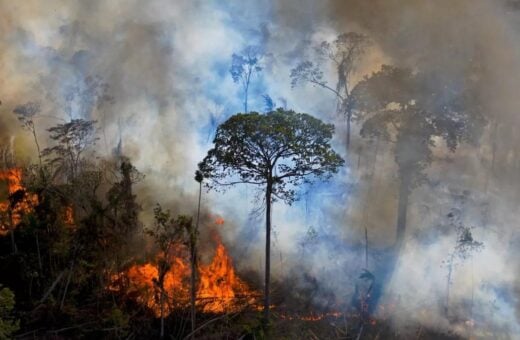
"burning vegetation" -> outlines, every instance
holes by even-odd
[[[0,96],[0,226],[0,338],[219,339],[472,339],[516,339],[520,333],[519,213],[520,187],[519,115],[520,59],[515,52],[520,29],[518,0],[471,0],[426,2],[407,0],[329,0],[325,1],[273,0],[266,4],[175,1],[130,2],[31,1],[0,1],[0,47]]]
[[[201,312],[213,314],[235,312],[251,306],[255,306],[260,293],[253,290],[237,275],[232,260],[220,239],[216,238],[216,248],[212,261],[206,265],[200,265],[197,272],[199,281],[196,296],[196,306]],[[154,311],[157,316],[161,315],[161,305],[160,293],[157,288],[159,274],[158,263],[166,257],[160,253],[152,263],[138,264],[132,266],[123,273],[115,275],[111,284],[110,289],[117,291],[121,286],[125,286],[124,293],[130,296],[136,296],[136,300]],[[179,247],[172,251],[174,255],[169,257],[169,269],[164,276],[164,290],[166,295],[165,314],[169,314],[175,309],[186,309],[189,305],[189,295],[190,289],[189,285],[190,269],[187,249],[183,247]]]
[[[4,197],[0,203],[0,214],[1,218],[0,225],[0,235],[4,236],[8,234],[10,230],[15,229],[20,223],[23,215],[31,212],[33,208],[38,202],[37,195],[28,193],[23,186],[22,181],[22,169],[18,168],[13,168],[0,171],[0,187],[4,189],[0,197]]]

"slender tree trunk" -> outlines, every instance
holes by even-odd
[[[269,322],[270,294],[270,248],[271,226],[271,203],[272,187],[272,183],[271,176],[269,176],[266,191],[266,239],[265,278],[265,284],[264,307],[264,325],[266,328]]]
[[[365,228],[365,269],[368,270],[368,246],[369,248],[368,241],[368,234],[366,226]]]
[[[60,310],[63,309],[63,308],[67,293],[68,293],[68,287],[69,287],[72,276],[72,275],[74,268],[74,260],[73,260],[70,267],[66,283],[60,305]]]
[[[38,154],[40,168],[42,168],[42,157],[39,143],[37,137],[35,128],[33,123],[32,128],[32,132],[34,139]]]
[[[449,315],[449,309],[450,291],[451,281],[453,270],[453,268],[454,254],[451,254],[448,266],[447,284],[446,289],[446,298],[445,315],[448,319]]]
[[[247,84],[245,88],[245,93],[244,104],[244,108],[246,114],[248,111],[248,89],[249,85]]]
[[[164,290],[163,285],[161,285],[160,294],[160,316],[161,320],[160,327],[160,338],[163,339],[164,337]]]
[[[35,236],[36,244],[38,259],[39,271],[40,271],[39,275],[40,277],[43,275],[42,264],[40,248],[39,243],[39,238],[38,233],[37,231]]]
[[[351,133],[351,122],[352,112],[348,111],[347,114],[347,123],[346,121],[347,126],[346,147],[348,151],[350,149]]]
[[[410,181],[407,174],[407,178],[402,178],[399,188],[398,207],[397,217],[396,236],[396,241],[395,245],[396,255],[397,256],[403,244],[406,230],[407,218],[407,213],[408,205],[410,190]]]
[[[471,323],[469,326],[469,339],[472,339],[473,323],[473,317],[474,297],[474,266],[473,255],[471,258],[471,296],[470,315],[470,319]]]
[[[196,326],[196,310],[195,306],[196,299],[197,267],[197,247],[196,243],[198,232],[199,223],[200,217],[201,195],[202,182],[199,182],[199,193],[197,214],[197,218],[195,228],[191,237],[192,246],[191,253],[191,316],[191,328],[192,333],[191,338],[194,339],[194,333]]]
[[[493,177],[494,173],[496,159],[497,147],[498,122],[495,118],[490,135],[491,149],[491,156],[490,165],[488,171],[486,172],[485,183],[485,193],[487,194],[488,192],[490,177]]]
[[[16,254],[17,252],[17,248],[15,238],[15,230],[16,228],[14,224],[12,211],[14,207],[10,204],[8,211],[8,219],[10,223],[11,228],[10,232],[11,244],[12,250],[12,254]]]
[[[244,108],[245,112],[243,113],[248,113],[248,92],[251,76],[252,72],[252,68],[249,68],[247,75],[245,79],[244,86]]]
[[[51,286],[46,292],[43,296],[41,300],[40,299],[39,304],[43,303],[49,296],[52,292],[63,276],[65,272],[65,271],[66,270],[62,271],[51,285]]]
[[[15,241],[14,230],[13,228],[10,232],[11,244],[12,250],[12,254],[16,254],[17,252],[16,242]]]

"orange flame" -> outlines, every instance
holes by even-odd
[[[215,255],[212,262],[207,266],[200,266],[199,271],[200,278],[197,295],[197,299],[209,301],[203,307],[203,311],[208,312],[220,313],[226,311],[237,308],[232,308],[234,302],[236,298],[240,298],[247,297],[249,303],[255,302],[251,297],[256,294],[238,277],[233,266],[232,261],[224,245],[217,238],[217,246]]]
[[[217,245],[215,255],[211,263],[199,266],[199,281],[196,296],[196,304],[199,310],[209,313],[219,313],[237,310],[248,304],[253,304],[259,294],[251,289],[236,274],[232,261],[224,245],[217,238]],[[126,273],[112,276],[112,284],[108,288],[112,290],[118,290],[116,282],[125,278],[129,281],[125,292],[131,296],[136,296],[135,300],[151,309],[157,316],[161,315],[161,303],[159,288],[157,284],[159,273],[157,263],[147,263],[142,265],[135,265],[129,268]],[[191,273],[189,263],[185,258],[175,256],[171,262],[170,269],[166,274],[164,281],[164,289],[166,297],[164,300],[163,309],[164,314],[169,314],[176,308],[188,307],[189,303],[189,277]]]
[[[66,206],[63,215],[63,220],[66,225],[70,226],[74,226],[75,224],[74,215],[74,211],[72,207],[73,206]]]
[[[33,206],[39,202],[36,194],[28,194],[22,184],[22,171],[19,167],[6,170],[0,171],[0,181],[3,181],[7,182],[8,195],[10,196],[20,192],[23,196],[12,208],[8,199],[0,202],[0,214],[5,217],[0,222],[0,236],[6,235],[10,229],[16,228],[21,222],[23,213],[26,213],[32,211]],[[6,213],[10,213],[9,217],[5,218]]]

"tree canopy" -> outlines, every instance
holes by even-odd
[[[247,46],[242,52],[241,54],[233,54],[231,66],[229,71],[235,83],[241,83],[244,93],[244,111],[248,113],[248,94],[252,76],[256,73],[260,73],[262,70],[260,63],[263,57],[261,49],[259,46]]]
[[[325,179],[337,172],[339,167],[343,165],[344,161],[331,147],[330,143],[335,127],[307,114],[279,109],[265,114],[260,114],[255,112],[234,115],[218,127],[213,147],[199,165],[204,177],[209,179],[208,186],[213,187],[221,185],[225,186],[241,183],[260,185],[265,185],[270,181],[273,185],[273,195],[290,204],[295,200],[294,186],[318,178]]]
[[[336,173],[344,161],[332,148],[330,143],[334,130],[333,124],[327,124],[307,114],[280,109],[263,114],[254,112],[234,115],[218,127],[213,148],[209,150],[207,155],[199,165],[199,169],[208,181],[208,187],[232,185],[242,183],[260,185],[265,188],[266,218],[266,249],[264,309],[264,328],[269,324],[270,294],[270,258],[271,206],[274,196],[290,204],[296,199],[296,186],[317,178],[325,179]]]
[[[323,41],[315,50],[318,56],[318,61],[314,62],[307,60],[300,62],[296,67],[292,69],[290,74],[292,88],[301,83],[306,82],[329,91],[335,95],[337,102],[337,113],[345,115],[347,124],[347,136],[346,145],[348,150],[350,145],[351,123],[353,116],[356,96],[352,96],[356,87],[352,84],[352,76],[366,50],[370,45],[370,40],[363,34],[352,32],[339,34],[333,42]],[[328,61],[335,70],[336,82],[335,86],[328,83],[324,76],[324,70]]]
[[[432,161],[432,149],[435,145],[435,136],[443,140],[450,151],[455,151],[459,144],[466,142],[471,143],[476,143],[485,122],[482,114],[478,106],[472,104],[471,92],[467,90],[471,85],[458,86],[445,79],[432,79],[426,74],[396,67],[383,65],[381,69],[363,80],[357,85],[354,94],[357,98],[356,103],[356,110],[363,112],[360,118],[364,121],[361,130],[361,136],[365,137],[378,138],[395,143],[395,159],[399,167],[401,180],[408,179],[417,185],[424,177],[423,172]]]

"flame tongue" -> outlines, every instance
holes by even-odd
[[[0,180],[3,181],[7,181],[8,187],[8,191],[9,195],[11,195],[18,191],[23,189],[22,182],[22,170],[19,168],[11,168],[13,169],[3,170],[5,171],[0,171]]]
[[[233,266],[232,261],[224,245],[217,239],[217,245],[215,255],[211,263],[199,266],[199,279],[198,290],[196,295],[198,308],[205,312],[212,313],[219,313],[240,309],[246,303],[253,303],[257,294],[253,291],[238,277]],[[128,269],[125,275],[116,275],[112,277],[112,284],[109,289],[117,290],[115,282],[126,275],[129,285],[126,294],[136,296],[136,301],[150,308],[157,316],[161,315],[160,299],[155,284],[159,273],[156,263],[148,263],[141,265],[135,265]],[[173,309],[189,306],[189,284],[190,268],[187,259],[179,257],[173,257],[170,269],[165,276],[164,287],[168,302],[163,306],[165,314],[169,314]],[[237,298],[246,298],[238,302]]]
[[[224,245],[218,240],[215,256],[211,264],[205,267],[203,266],[199,269],[200,281],[197,295],[198,299],[209,301],[203,307],[204,312],[223,312],[231,308],[235,298],[241,296],[250,296],[254,295],[243,281],[237,276],[231,260]]]
[[[4,181],[7,182],[7,190],[9,197],[21,192],[21,196],[17,201],[14,206],[10,208],[10,204],[8,200],[0,201],[0,214],[5,216],[0,222],[0,236],[6,235],[9,231],[9,229],[15,229],[21,222],[23,213],[31,212],[33,206],[38,203],[37,195],[33,194],[28,194],[22,184],[22,171],[19,167],[6,170],[0,171],[0,181]],[[5,218],[6,212],[10,212],[10,218]]]

